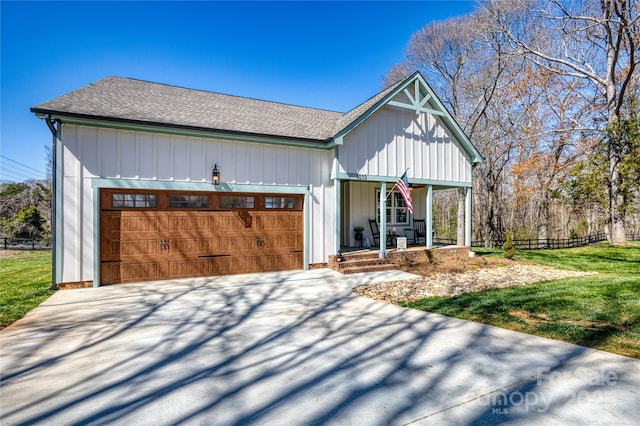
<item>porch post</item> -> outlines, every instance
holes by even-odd
[[[337,255],[340,250],[341,246],[341,240],[340,236],[341,232],[341,179],[334,179],[334,222],[335,220],[334,229],[334,254]]]
[[[472,229],[471,219],[472,215],[472,188],[470,187],[466,188],[465,206],[465,246],[471,247],[472,243],[471,239]]]
[[[334,250],[333,252],[336,256],[340,252],[341,246],[341,180],[337,177],[339,170],[339,148],[337,145],[334,149],[334,155],[332,169],[332,174],[334,185],[334,210],[333,215],[334,221]]]
[[[380,245],[379,258],[384,259],[386,256],[386,237],[387,233],[386,226],[386,182],[382,181],[380,189],[380,216],[379,231],[380,235],[379,237]]]
[[[303,248],[303,264],[304,270],[309,270],[309,261],[311,253],[311,242],[310,238],[311,214],[310,210],[311,202],[311,190],[306,190],[308,191],[304,194],[303,205]]]
[[[426,248],[430,250],[433,246],[433,219],[432,221],[433,213],[433,208],[432,204],[433,200],[433,185],[427,185],[426,204],[426,236],[425,234]]]

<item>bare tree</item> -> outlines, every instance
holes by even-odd
[[[503,237],[503,205],[501,198],[503,184],[512,156],[512,149],[515,145],[512,137],[514,126],[504,122],[497,99],[506,97],[509,83],[522,63],[521,59],[504,55],[502,45],[505,41],[501,34],[487,32],[480,15],[471,14],[429,24],[413,35],[406,50],[404,62],[393,67],[385,79],[389,83],[420,69],[443,102],[481,152],[486,160],[475,172],[481,194],[475,198],[483,205],[478,223],[483,223],[482,233],[486,244]],[[463,221],[460,216],[464,214],[464,191],[459,191],[457,198],[457,211],[459,216],[457,234],[458,240],[464,236]]]
[[[513,180],[514,202],[518,207],[525,205],[530,208],[526,211],[530,217],[529,224],[533,226],[539,239],[543,239],[568,235],[570,231],[554,214],[558,204],[561,194],[561,184],[566,178],[577,158],[585,154],[585,149],[590,146],[584,136],[589,129],[583,129],[579,126],[591,115],[592,98],[584,96],[583,84],[582,80],[568,79],[561,75],[530,65],[524,72],[523,84],[514,87],[513,96],[522,100],[526,114],[521,127],[521,145],[518,149],[518,156],[511,171]]]
[[[604,116],[603,124],[610,129],[620,120],[622,107],[635,71],[639,63],[638,47],[640,43],[638,32],[640,21],[638,0],[515,0],[507,2],[499,0],[489,0],[480,4],[482,9],[496,30],[505,35],[510,44],[513,54],[521,55],[539,67],[570,79],[580,79],[589,82],[594,93],[600,101],[595,107],[600,107]],[[617,244],[625,241],[624,214],[622,207],[625,202],[622,190],[623,183],[618,167],[622,157],[620,144],[613,133],[601,128],[604,143],[606,143],[609,163],[609,238],[611,243]]]
[[[630,92],[637,92],[637,51],[640,40],[638,33],[638,3],[628,0],[509,0],[487,0],[471,14],[427,25],[413,35],[405,53],[405,60],[391,69],[385,78],[387,82],[396,81],[416,70],[421,70],[447,107],[485,158],[485,162],[474,170],[474,222],[482,225],[474,230],[474,238],[483,238],[486,245],[503,238],[505,227],[542,238],[570,234],[569,222],[577,223],[570,212],[586,211],[573,200],[571,211],[563,204],[570,200],[561,199],[564,182],[577,159],[591,156],[594,140],[607,150],[608,176],[602,188],[608,188],[608,225],[611,242],[623,242],[625,209],[638,191],[629,191],[629,173],[625,172],[626,147],[611,129],[621,118],[621,111]],[[581,227],[590,229],[603,221],[594,217]],[[462,196],[458,195],[457,213],[462,213]]]

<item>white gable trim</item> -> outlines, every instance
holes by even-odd
[[[352,131],[366,120],[373,114],[385,105],[392,106],[414,110],[417,113],[428,113],[441,117],[444,124],[461,145],[469,157],[471,164],[482,162],[482,156],[469,139],[451,115],[419,72],[416,72],[405,80],[405,81],[366,111],[334,136],[335,144],[341,145],[345,136]],[[404,93],[411,103],[407,103],[391,100],[400,93]],[[414,84],[414,94],[408,87]],[[428,104],[431,108],[424,107]]]
[[[428,88],[423,88],[426,93],[420,100],[421,94],[421,89],[422,85],[419,79],[416,79],[414,85],[414,94],[412,95],[407,86],[403,91],[411,103],[407,103],[390,100],[387,104],[393,106],[410,109],[416,111],[416,113],[427,113],[439,116],[446,116],[445,112],[441,110],[425,107],[428,103],[432,96],[429,92]]]
[[[431,114],[439,116],[445,116],[444,112],[433,109],[425,108],[417,104],[407,104],[395,101],[388,101],[387,105],[399,107],[413,110],[418,113],[422,112]]]

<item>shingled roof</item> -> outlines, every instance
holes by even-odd
[[[121,77],[110,76],[34,107],[30,110],[37,114],[55,114],[86,118],[93,118],[205,130],[231,132],[320,141],[327,141],[369,109],[373,107],[402,82],[392,85],[347,113],[323,110],[185,88]]]

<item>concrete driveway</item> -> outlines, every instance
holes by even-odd
[[[310,424],[365,425],[436,424],[636,424],[640,416],[640,361],[587,348],[368,300],[351,293],[353,285],[400,279],[404,273],[392,272],[343,276],[326,269],[309,271],[244,275],[113,286],[100,288],[60,291],[21,320],[0,333],[2,379],[0,399],[2,424],[225,424],[306,425]]]

